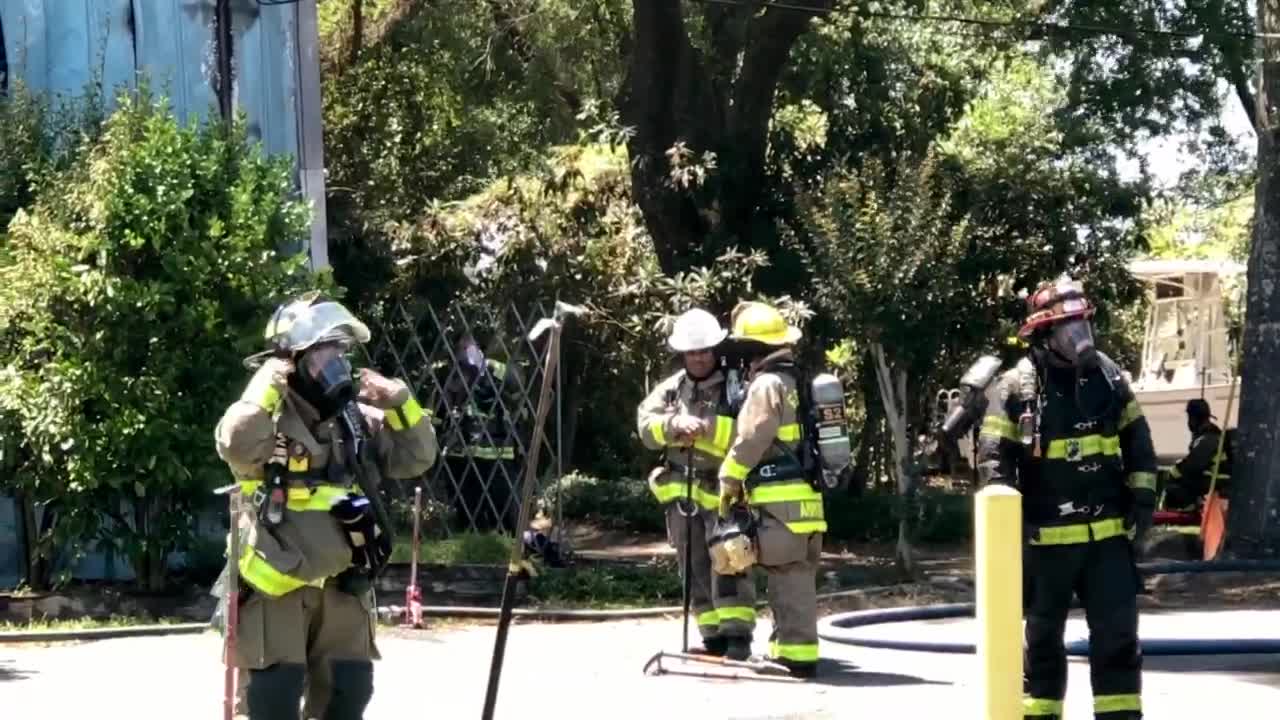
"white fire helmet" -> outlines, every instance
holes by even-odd
[[[674,352],[687,352],[710,349],[721,343],[728,336],[728,331],[720,326],[719,322],[707,311],[696,308],[685,312],[676,319],[672,332],[668,339],[668,345]]]

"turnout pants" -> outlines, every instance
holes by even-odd
[[[768,574],[768,601],[774,618],[774,628],[770,640],[770,657],[790,666],[816,667],[819,656],[817,629],[817,606],[816,579],[822,544],[822,533],[796,534],[765,510],[761,514],[757,535],[758,545],[758,563]]]
[[[693,517],[687,518],[680,513],[680,503],[668,503],[666,510],[666,520],[669,542],[676,550],[682,582],[686,573],[692,571],[690,586],[691,610],[703,640],[736,637],[751,639],[755,625],[755,589],[752,576],[748,573],[737,575],[720,575],[712,572],[708,544],[718,516],[717,511],[700,508]],[[685,555],[686,524],[690,524],[693,543],[690,568],[684,567]]]
[[[324,588],[304,587],[277,598],[254,592],[240,605],[235,662],[241,687],[237,699],[237,714],[244,714],[251,720],[296,720],[305,692],[305,718],[323,720],[359,720],[372,694],[372,661],[381,658],[375,643],[376,618],[371,590],[359,596],[338,589],[336,580],[331,579]]]
[[[1025,639],[1024,714],[1026,718],[1061,718],[1067,678],[1067,667],[1063,638],[1064,628],[1073,594],[1078,595],[1085,610],[1089,630],[1091,682],[1095,717],[1101,720],[1141,719],[1141,666],[1136,599],[1140,583],[1130,543],[1124,535],[1084,543],[1028,546],[1025,566],[1026,610]]]

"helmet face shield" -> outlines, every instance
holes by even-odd
[[[371,336],[366,325],[353,316],[344,306],[335,302],[322,302],[302,307],[289,306],[274,323],[273,331],[268,338],[280,351],[299,352],[319,343],[330,342],[349,347],[357,343],[367,343]]]

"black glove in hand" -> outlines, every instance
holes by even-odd
[[[389,538],[380,532],[376,525],[372,506],[368,498],[354,494],[349,494],[334,505],[330,512],[342,525],[352,549],[352,561],[354,565],[374,570],[378,569],[390,556],[391,551]]]
[[[1134,505],[1125,521],[1125,528],[1134,531],[1132,542],[1135,548],[1140,548],[1145,537],[1152,526],[1154,508],[1143,505]]]

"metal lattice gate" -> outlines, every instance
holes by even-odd
[[[530,449],[543,376],[547,337],[531,342],[528,331],[553,308],[542,303],[522,308],[511,305],[500,309],[455,303],[440,312],[426,304],[416,310],[399,304],[382,319],[372,321],[374,336],[366,352],[368,364],[387,375],[405,379],[434,424],[440,452],[433,468],[423,477],[410,482],[423,485],[425,529],[432,534],[452,535],[459,532],[497,532],[515,536],[521,486]],[[534,518],[546,500],[548,519],[562,529],[558,479],[563,475],[559,376],[555,379],[536,476]],[[403,485],[396,489],[401,501],[413,495]],[[546,497],[553,482],[554,498]]]

